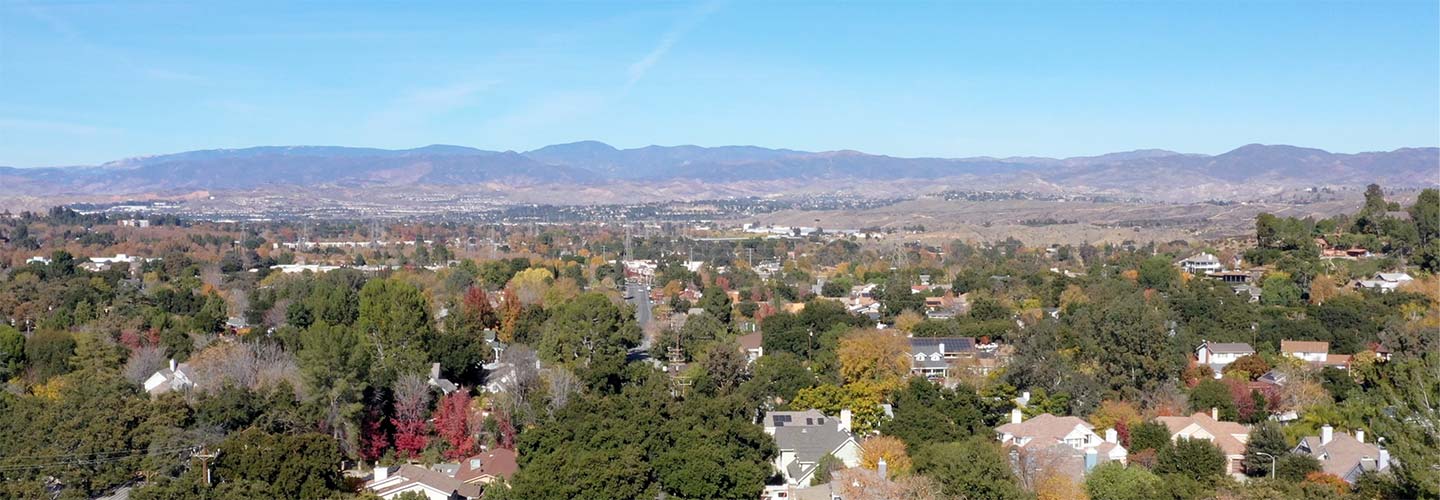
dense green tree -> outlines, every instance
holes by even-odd
[[[214,475],[221,481],[251,481],[262,482],[269,486],[268,491],[275,496],[289,498],[322,498],[338,495],[343,485],[340,469],[341,454],[335,440],[328,436],[317,434],[269,434],[257,429],[249,429],[227,437],[219,446],[219,453],[214,464]]]
[[[1086,492],[1092,500],[1149,500],[1158,498],[1164,482],[1161,478],[1142,467],[1128,467],[1118,462],[1108,462],[1099,465],[1089,473],[1085,481]]]
[[[574,300],[553,308],[550,318],[546,321],[537,351],[542,359],[572,368],[595,387],[620,374],[628,349],[639,344],[641,333],[630,312],[614,304],[605,295],[593,292],[584,294]]]
[[[1415,202],[1408,210],[1415,225],[1420,244],[1425,244],[1440,238],[1440,190],[1433,188],[1428,188],[1421,191]]]
[[[332,326],[320,321],[300,334],[301,348],[297,354],[300,370],[309,388],[309,399],[324,410],[325,420],[334,437],[338,439],[350,450],[356,449],[358,440],[357,419],[363,408],[363,398],[371,368],[372,354],[358,332],[347,326]]]
[[[1253,477],[1265,477],[1271,475],[1272,458],[1261,454],[1269,454],[1276,462],[1287,454],[1292,447],[1288,444],[1284,433],[1279,424],[1272,422],[1263,422],[1254,427],[1246,444],[1245,456],[1243,462],[1243,467],[1246,474]]]
[[[1228,386],[1219,380],[1207,378],[1191,390],[1189,401],[1191,407],[1191,411],[1207,413],[1213,408],[1219,411],[1220,420],[1233,421],[1239,417],[1236,403],[1233,398]]]
[[[1293,454],[1288,453],[1277,457],[1275,477],[1286,481],[1295,482],[1304,480],[1306,476],[1314,472],[1320,472],[1322,468],[1321,463],[1315,458],[1309,455]]]
[[[1130,427],[1130,444],[1129,449],[1133,454],[1147,449],[1159,451],[1169,447],[1171,443],[1169,430],[1165,425],[1157,422],[1143,422]]]
[[[1173,446],[1168,446],[1158,452],[1156,472],[1164,474],[1174,474],[1192,479],[1203,484],[1210,484],[1224,475],[1227,461],[1223,452],[1209,440],[1182,438],[1176,440]]]
[[[915,448],[934,443],[959,440],[972,435],[988,435],[991,429],[985,420],[985,406],[977,393],[971,388],[962,384],[955,389],[943,388],[920,377],[915,377],[892,396],[894,418],[884,421],[881,426],[882,433],[900,438],[910,447]]]
[[[366,282],[360,293],[357,327],[373,354],[372,375],[376,386],[387,386],[401,374],[423,371],[429,344],[434,339],[428,302],[423,293],[413,285],[396,278],[370,280]]]
[[[752,378],[742,384],[741,391],[757,403],[769,405],[782,404],[793,399],[799,390],[812,387],[819,383],[816,375],[805,367],[801,359],[791,353],[782,351],[760,357],[752,366]]]
[[[1112,300],[1082,308],[1074,319],[1076,330],[1092,333],[1092,338],[1083,342],[1081,346],[1085,353],[1097,362],[1105,383],[1113,390],[1134,392],[1151,388],[1160,382],[1177,378],[1184,366],[1189,347],[1182,347],[1167,333],[1165,312],[1146,301],[1142,294],[1126,292]]]
[[[76,349],[76,341],[70,333],[62,331],[43,329],[29,337],[25,347],[25,358],[31,368],[36,379],[42,381],[54,376],[66,373],[70,370],[70,359]]]
[[[727,325],[730,323],[732,307],[731,301],[723,289],[717,286],[710,286],[705,288],[698,302],[697,306],[704,309],[707,314],[713,317],[723,324]]]
[[[913,457],[915,471],[936,480],[945,495],[961,498],[1012,499],[1024,498],[1026,494],[1017,483],[1006,456],[992,438],[975,436],[962,441],[932,445],[920,449]]]
[[[1164,256],[1157,255],[1144,260],[1140,264],[1138,268],[1138,280],[1141,286],[1148,288],[1166,290],[1178,282],[1179,276],[1177,268]]]
[[[14,328],[7,324],[0,324],[0,381],[7,380],[20,373],[24,366],[25,358],[25,348],[26,340],[22,334]]]

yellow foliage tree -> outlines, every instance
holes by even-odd
[[[895,328],[907,332],[911,332],[913,328],[923,322],[925,318],[918,313],[909,309],[907,309],[898,314],[895,320]]]
[[[1319,275],[1312,280],[1310,287],[1310,302],[1315,305],[1320,305],[1329,300],[1339,295],[1339,289],[1333,278],[1328,275]]]
[[[896,385],[909,373],[909,345],[906,339],[894,331],[876,330],[855,330],[841,338],[837,352],[842,377],[846,383],[865,381],[875,382],[884,385]]]
[[[1090,298],[1079,285],[1070,284],[1062,292],[1060,296],[1060,307],[1062,310],[1067,309],[1073,304],[1081,304],[1090,303]]]
[[[537,304],[541,302],[554,277],[550,270],[543,268],[530,268],[519,272],[509,281],[506,287],[514,291],[521,303],[526,304]]]
[[[911,472],[912,462],[906,451],[906,447],[903,441],[891,436],[875,436],[864,441],[861,445],[860,465],[865,468],[878,471],[878,464],[881,459],[885,460],[887,468],[887,479],[893,479],[906,476]]]
[[[1133,426],[1140,423],[1143,419],[1138,409],[1132,403],[1116,400],[1106,400],[1089,416],[1089,421],[1097,430],[1114,428],[1118,422],[1123,422],[1128,426]]]
[[[1035,492],[1037,500],[1087,500],[1088,496],[1084,488],[1065,474],[1052,471],[1044,475],[1036,485]]]

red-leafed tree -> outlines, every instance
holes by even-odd
[[[382,457],[389,444],[389,437],[384,428],[384,416],[378,407],[372,407],[367,413],[362,423],[361,446],[361,453],[364,460],[372,461]]]
[[[1116,422],[1115,427],[1117,438],[1120,444],[1128,449],[1130,445],[1130,432],[1128,428],[1128,424],[1122,420]]]
[[[395,432],[394,441],[400,456],[415,459],[428,443],[428,425],[425,418],[428,413],[429,388],[425,380],[417,375],[412,374],[403,377],[397,381],[395,389]]]
[[[471,399],[467,390],[461,389],[442,398],[434,415],[435,428],[438,435],[448,446],[443,455],[446,459],[457,460],[462,459],[473,455],[477,452],[478,444],[476,437],[471,431],[473,427],[470,422],[474,419],[471,409]]]
[[[467,290],[463,299],[464,313],[484,328],[496,328],[500,323],[499,317],[490,302],[487,293],[482,287],[472,286]]]
[[[515,448],[516,430],[509,415],[503,412],[497,410],[494,414],[497,424],[498,431],[497,442],[499,448],[514,450]]]

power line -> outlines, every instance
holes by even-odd
[[[187,451],[193,451],[198,449],[192,445],[183,447],[165,448],[155,450],[133,450],[80,454],[82,456],[96,456],[96,458],[89,458],[65,460],[43,463],[22,464],[0,465],[0,471],[35,469],[66,466],[93,465],[118,461],[143,455],[148,456],[164,455]],[[100,456],[102,455],[114,455],[112,456]]]

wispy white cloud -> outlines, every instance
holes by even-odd
[[[689,11],[668,30],[653,49],[641,58],[630,65],[628,69],[628,79],[622,91],[628,92],[634,85],[640,82],[653,67],[657,65],[680,40],[708,17],[723,6],[725,0],[709,0],[698,5]]]

